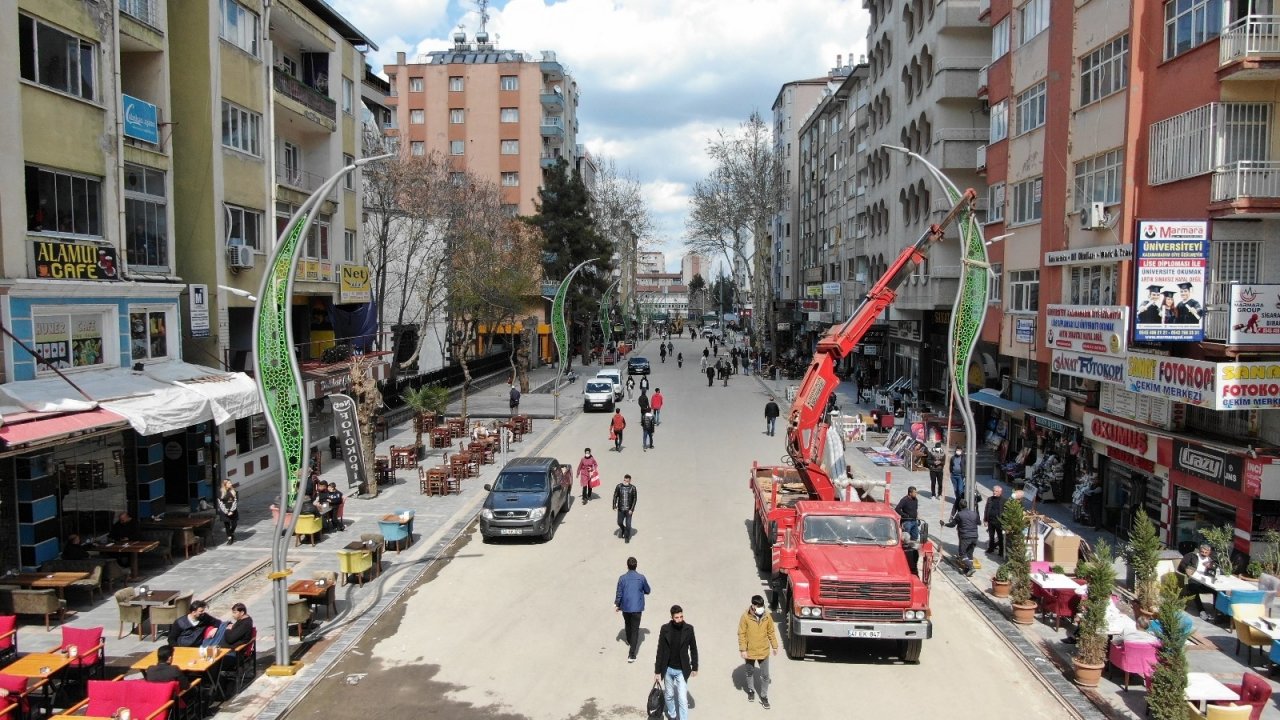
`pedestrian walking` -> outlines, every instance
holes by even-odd
[[[972,576],[975,572],[973,562],[973,554],[978,541],[978,534],[979,518],[976,511],[969,509],[965,499],[959,499],[956,504],[956,510],[949,521],[943,522],[944,526],[957,528],[958,549],[957,556],[957,562],[966,576]]]
[[[577,465],[576,470],[581,485],[582,501],[584,505],[590,500],[594,488],[600,485],[598,462],[593,456],[590,448],[585,448],[583,457]]]
[[[642,416],[650,411],[651,405],[650,400],[645,389],[641,389],[640,394],[637,399],[638,405]]]
[[[617,512],[617,523],[619,530],[618,535],[623,538],[625,542],[629,544],[632,532],[632,521],[634,510],[638,501],[638,491],[632,483],[632,478],[630,474],[625,474],[622,482],[615,486],[612,502],[612,506]]]
[[[510,414],[513,416],[518,414],[521,395],[520,391],[513,383],[509,383],[509,404]]]
[[[678,369],[682,368],[683,362],[683,353],[681,352],[677,354],[677,361]]]
[[[621,452],[623,445],[623,432],[626,426],[625,418],[621,414],[620,408],[615,408],[615,412],[610,424],[610,438],[614,443],[614,451]]]
[[[655,682],[660,682],[663,687],[667,718],[688,720],[688,681],[698,673],[698,650],[693,626],[685,622],[681,605],[672,605],[670,612],[671,621],[660,628],[655,663]]]
[[[646,391],[650,388],[649,376],[645,375],[640,378],[639,387],[642,393]]]
[[[674,351],[674,347],[672,343],[670,341],[668,335],[668,341],[666,345],[667,352],[670,354]]]
[[[662,363],[666,363],[665,362],[667,355],[667,350],[664,344],[663,346],[660,347],[660,358]]]
[[[941,497],[943,486],[943,472],[945,464],[945,452],[940,442],[935,442],[925,459],[930,478],[931,497],[936,498]]]
[[[987,500],[984,508],[983,517],[988,533],[988,544],[985,552],[1004,555],[1005,537],[1000,518],[1006,501],[1003,495],[1003,487],[997,484],[993,489],[992,494]]]
[[[708,348],[704,348],[702,355],[704,359],[706,359],[710,357],[710,351]]]
[[[641,421],[642,435],[642,449],[646,450],[654,448],[653,440],[656,423],[652,412],[646,412],[642,417]]]
[[[722,358],[716,361],[721,374],[722,384],[723,387],[727,387],[730,373],[729,371],[729,367]]]
[[[907,495],[900,499],[895,508],[901,520],[902,530],[908,533],[912,541],[919,541],[919,533],[918,504],[917,490],[916,486],[908,486]]]
[[[655,388],[654,394],[651,399],[651,407],[654,417],[655,424],[660,425],[661,411],[665,401],[664,397],[659,388]]]
[[[709,366],[705,368],[705,372],[707,379],[708,383],[708,387],[712,387],[715,373],[715,369]]]
[[[238,525],[239,514],[238,509],[238,493],[233,483],[228,479],[224,479],[219,497],[217,499],[217,513],[222,517],[228,545],[235,543],[235,532]]]
[[[952,458],[950,465],[951,483],[953,488],[955,501],[964,498],[965,482],[965,466],[963,454],[963,449],[957,448]]]
[[[627,398],[630,399],[632,398],[632,394],[635,387],[635,381],[633,376],[629,376],[625,384],[626,386],[626,390]]]
[[[769,709],[768,691],[770,682],[769,665],[769,655],[776,655],[779,646],[774,618],[766,611],[764,597],[755,594],[751,599],[749,607],[741,617],[738,628],[738,642],[740,655],[746,664],[746,691],[748,700],[752,702],[758,693],[762,707]]]
[[[764,414],[766,421],[766,434],[770,436],[775,435],[775,429],[776,421],[780,414],[780,409],[774,396],[770,396],[768,401],[764,409]]]
[[[628,649],[628,662],[632,663],[636,660],[640,638],[639,630],[642,614],[645,608],[645,595],[650,594],[651,590],[646,578],[637,571],[638,563],[636,557],[628,557],[626,561],[627,572],[620,576],[617,582],[615,594],[615,611],[622,614],[624,622],[624,636]]]
[[[740,360],[742,371],[744,375],[750,375],[750,366],[749,361],[748,354],[745,350],[740,356]]]

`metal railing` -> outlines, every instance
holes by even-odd
[[[976,165],[975,169],[984,169],[987,165],[987,146],[984,145],[977,148],[976,153]]]
[[[157,5],[156,0],[120,0],[120,9],[122,13],[154,28],[159,28]]]
[[[984,65],[978,69],[978,85],[979,89],[986,88],[989,86],[989,65]]]
[[[934,130],[933,137],[934,142],[941,141],[977,141],[986,143],[989,138],[989,128],[984,127],[982,128],[943,128]]]
[[[1204,335],[1206,340],[1224,342],[1228,341],[1229,335],[1229,313],[1226,309],[1215,310],[1211,309],[1206,311],[1204,315],[1205,323],[1205,328]]]
[[[308,194],[314,192],[327,180],[328,176],[306,171],[296,167],[291,167],[283,162],[277,162],[275,175],[277,183]],[[326,198],[330,200],[336,200],[338,188],[334,188]]]
[[[1248,57],[1265,56],[1280,56],[1280,16],[1268,15],[1248,15],[1228,25],[1220,37],[1220,67]]]
[[[275,67],[273,74],[275,90],[328,118],[336,121],[337,114],[335,101],[316,89],[291,76]]]
[[[1242,198],[1280,198],[1280,162],[1270,161],[1249,160],[1232,163],[1214,170],[1212,181],[1211,198],[1213,202],[1236,200]]]

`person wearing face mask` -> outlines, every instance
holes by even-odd
[[[593,488],[599,486],[598,462],[593,456],[590,448],[585,448],[583,457],[579,462],[576,468],[576,473],[578,474],[582,490],[582,502],[585,506],[591,497]]]
[[[670,610],[671,621],[661,627],[657,645],[654,680],[662,684],[666,707],[666,716],[678,720],[688,720],[688,680],[697,676],[699,663],[696,639],[693,626],[684,622],[684,614],[681,605],[673,605]]]
[[[776,655],[779,646],[775,624],[771,615],[766,612],[764,598],[758,594],[751,598],[750,607],[746,610],[740,620],[738,628],[738,642],[741,658],[746,662],[746,692],[749,701],[754,701],[757,692],[763,707],[769,710],[768,687],[770,682],[769,667],[769,655]]]

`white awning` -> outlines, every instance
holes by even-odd
[[[242,372],[228,372],[178,361],[145,365],[144,376],[184,388],[206,397],[210,402],[212,417],[215,423],[221,424],[230,420],[241,419],[262,412],[262,408],[256,384],[252,378]]]

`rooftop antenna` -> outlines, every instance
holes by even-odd
[[[476,0],[480,21],[480,28],[476,35],[476,40],[479,50],[492,50],[493,46],[489,42],[489,36],[486,29],[487,23],[489,16],[487,9],[489,0]]]

